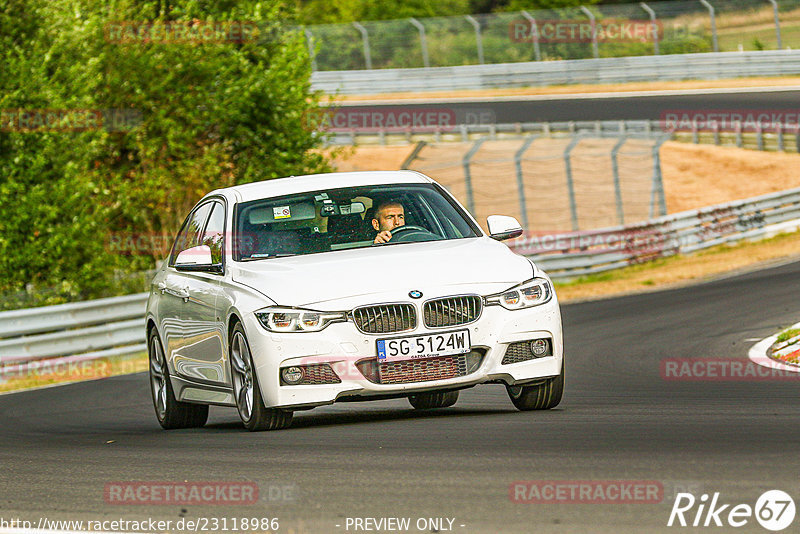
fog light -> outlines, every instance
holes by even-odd
[[[286,367],[288,368],[283,368],[281,372],[284,382],[290,385],[295,385],[302,381],[304,376],[303,370],[299,367]]]
[[[547,354],[549,347],[548,341],[544,339],[537,339],[530,342],[530,349],[533,354],[537,357],[541,357]]]

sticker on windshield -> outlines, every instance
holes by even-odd
[[[273,207],[273,216],[275,220],[282,219],[291,218],[291,211],[290,206],[282,206],[278,207]]]

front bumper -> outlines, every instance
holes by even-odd
[[[421,324],[414,331],[391,334],[365,334],[360,332],[352,322],[332,324],[321,332],[280,334],[270,332],[264,329],[253,313],[243,318],[264,403],[267,407],[300,408],[329,404],[344,398],[399,396],[435,389],[456,389],[488,382],[502,382],[510,385],[558,375],[562,370],[563,344],[560,310],[555,297],[547,303],[533,308],[511,311],[498,306],[486,306],[479,319],[471,324],[442,329],[430,329]],[[368,379],[355,363],[376,357],[376,340],[389,338],[440,333],[468,328],[472,348],[483,355],[476,369],[462,376],[440,379],[387,384]],[[280,369],[284,367],[313,365],[329,364],[339,378],[340,383],[303,385],[281,385]],[[501,363],[510,343],[550,337],[552,355],[509,364]]]

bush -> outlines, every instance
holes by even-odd
[[[123,254],[108,247],[112,235],[172,235],[191,206],[208,190],[246,182],[330,169],[327,161],[313,149],[320,143],[304,125],[304,117],[318,107],[317,97],[310,92],[310,62],[303,36],[282,26],[291,16],[278,0],[210,3],[177,0],[164,9],[163,3],[126,0],[111,3],[85,0],[9,0],[0,9],[0,110],[5,110],[5,129],[0,125],[0,193],[5,200],[0,207],[0,293],[43,295],[42,302],[84,299],[129,291],[123,274],[152,269],[164,253],[163,247],[148,254]],[[249,21],[259,26],[258,39],[221,43],[119,41],[109,37],[109,24],[125,21]],[[122,110],[138,121],[133,129],[77,131],[18,131],[18,124],[7,126],[13,110]]]

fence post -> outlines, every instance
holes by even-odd
[[[624,225],[624,213],[618,164],[618,152],[627,140],[627,136],[623,134],[612,149],[611,153],[612,163],[612,169],[614,182],[616,206],[618,222],[620,225]]]
[[[470,15],[465,15],[465,17],[472,25],[475,31],[476,37],[477,48],[479,64],[484,64],[484,53],[480,28],[480,24],[475,18]]]
[[[715,16],[715,10],[713,6],[706,0],[699,0],[702,5],[708,9],[709,13],[711,28],[712,36],[712,40],[713,52],[719,52],[717,30]]]
[[[353,21],[352,24],[362,35],[363,48],[363,52],[365,60],[366,70],[372,70],[372,64],[369,43],[369,39],[368,32],[365,27],[358,22]]]
[[[581,11],[586,14],[590,21],[592,30],[592,39],[593,57],[598,59],[599,55],[597,36],[596,19],[594,14],[590,10],[584,6],[580,6]]]
[[[736,138],[736,146],[742,149],[743,143],[742,124],[740,120],[737,120],[735,128]]]
[[[640,7],[647,12],[650,17],[651,23],[651,30],[653,41],[654,51],[654,55],[660,55],[659,45],[658,28],[656,19],[656,15],[653,9],[648,6],[645,2],[640,2]]]
[[[795,128],[795,148],[797,153],[800,154],[800,125],[796,125]]]
[[[541,55],[538,29],[536,20],[531,14],[524,10],[520,12],[531,24],[531,28],[534,51],[535,61],[541,61]]]
[[[475,209],[473,193],[471,181],[470,161],[475,154],[487,138],[481,138],[476,141],[470,149],[464,156],[462,161],[464,170],[465,183],[467,200],[467,207],[471,214],[475,217]]]
[[[426,68],[430,67],[429,57],[426,36],[425,27],[414,17],[407,19],[419,30],[421,47],[423,59],[423,64]]]
[[[570,157],[572,151],[581,140],[581,135],[576,135],[566,148],[563,154],[565,165],[566,176],[569,199],[571,217],[572,231],[579,231],[576,202]]]
[[[421,151],[427,144],[427,142],[421,139],[417,144],[413,150],[409,155],[404,161],[401,166],[401,169],[405,170],[410,168],[411,163],[416,159]]]
[[[304,33],[306,38],[309,55],[311,59],[312,72],[317,70],[317,65],[315,56],[315,52],[313,40],[313,35],[309,29],[305,28]]]
[[[715,120],[712,127],[714,139],[714,144],[717,146],[721,145],[720,144],[720,132],[719,125]]]
[[[762,125],[760,119],[756,125],[757,147],[759,151],[764,151],[764,145],[763,130]]]
[[[530,146],[539,136],[537,135],[532,135],[527,138],[520,149],[515,154],[514,159],[515,163],[520,210],[523,228],[527,231],[529,228],[529,223],[527,215],[526,199],[525,195],[523,175],[521,163],[523,154],[527,151]]]
[[[785,153],[784,134],[784,124],[777,124],[777,136],[778,150]]]
[[[665,194],[663,186],[663,181],[660,162],[660,157],[659,153],[661,145],[669,139],[669,136],[665,136],[658,139],[653,148],[653,178],[651,199],[650,214],[651,220],[655,215],[655,203],[658,202],[659,206],[659,215],[663,216],[667,213],[666,209]]]
[[[776,35],[777,45],[776,49],[780,50],[782,47],[781,33],[779,20],[779,16],[778,5],[777,0],[767,0],[772,4],[773,8],[774,19],[775,29]]]

